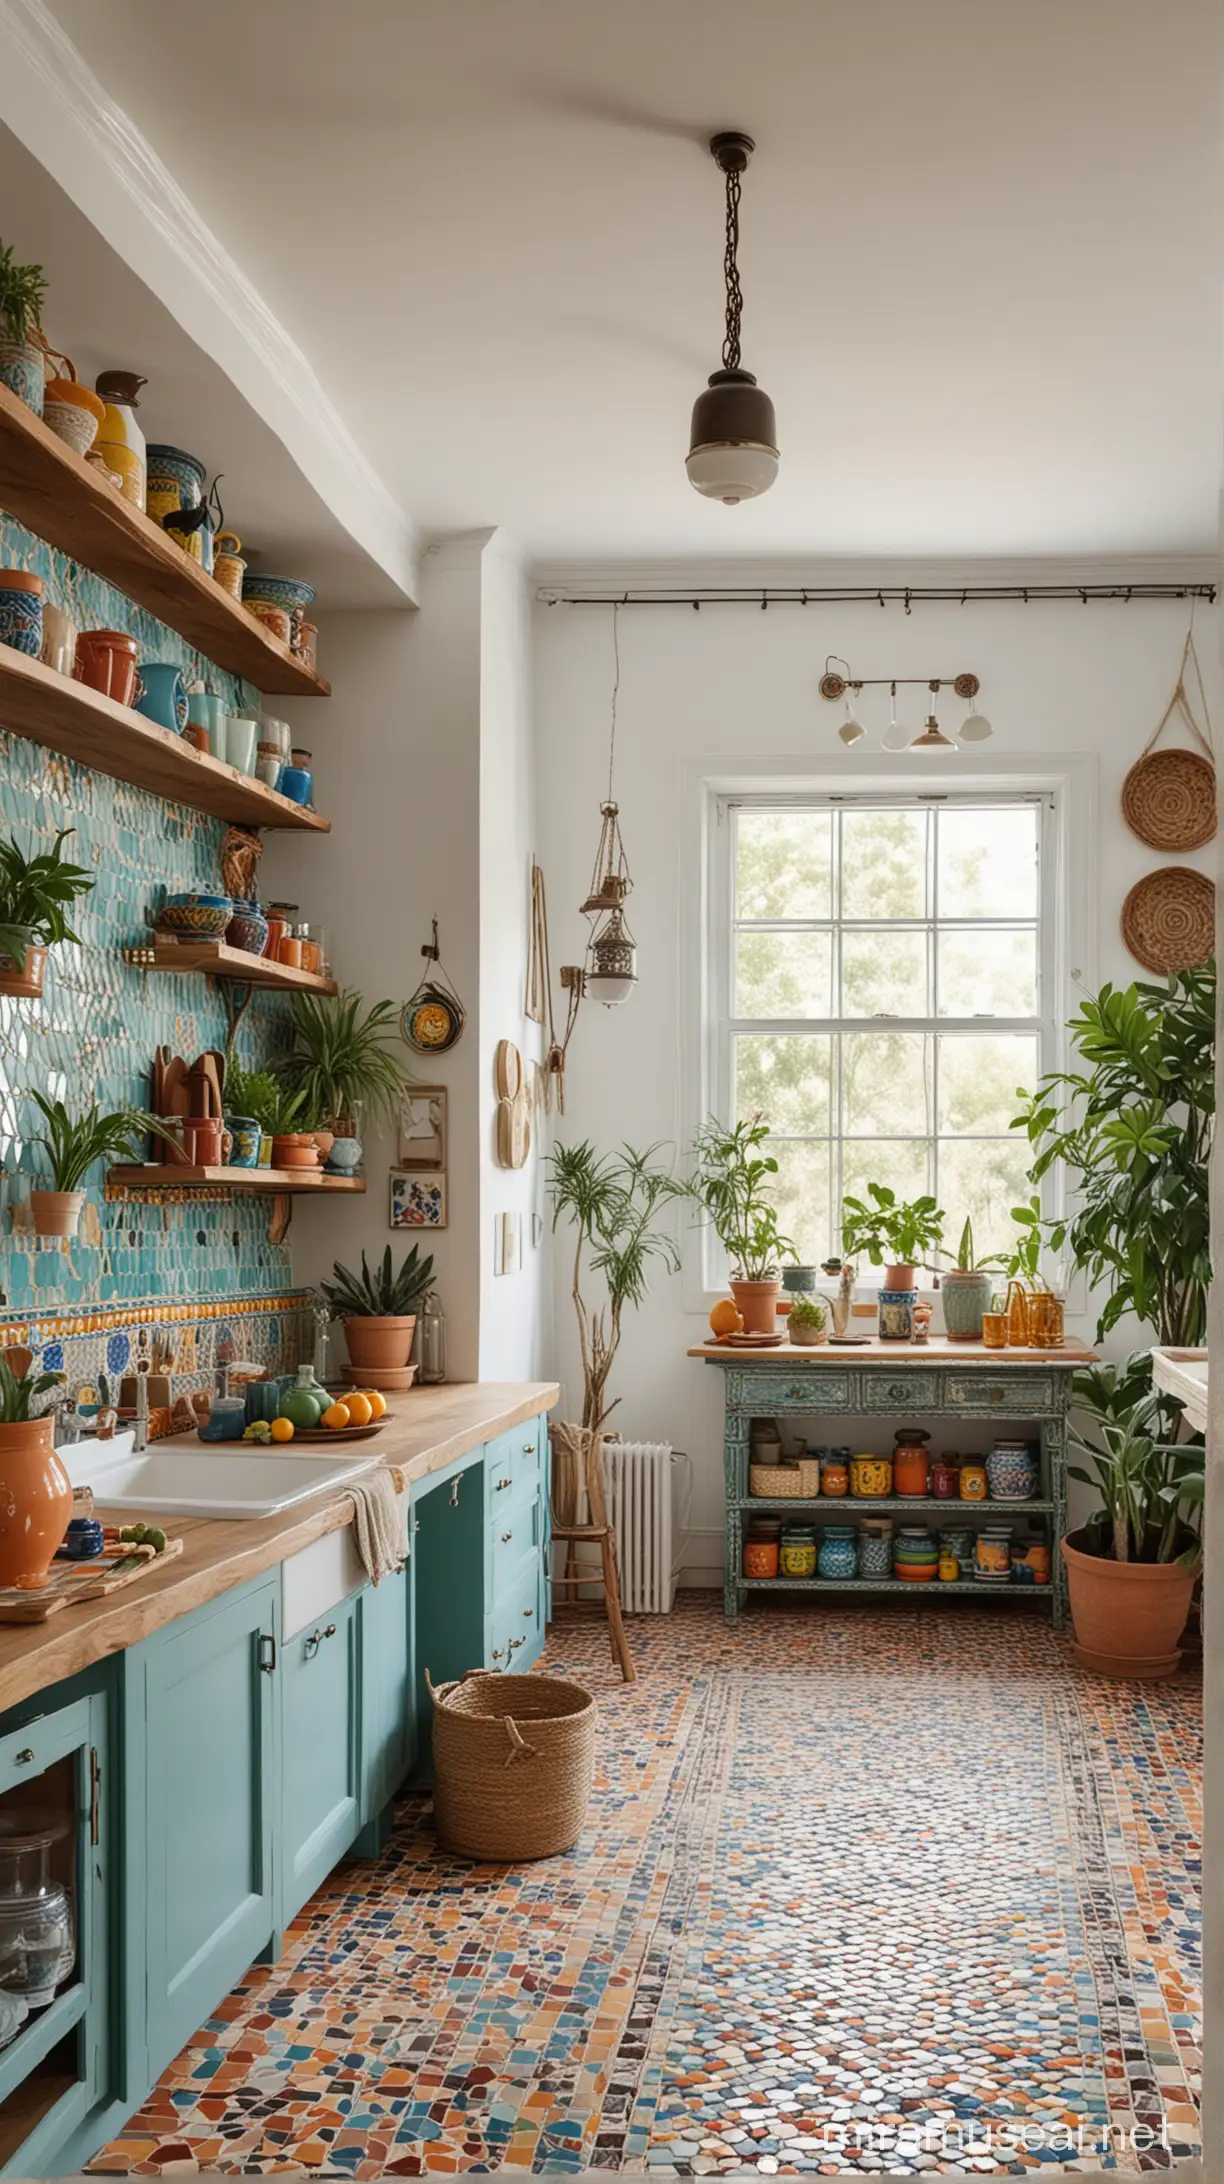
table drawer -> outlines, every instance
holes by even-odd
[[[862,1377],[863,1411],[869,1413],[913,1413],[917,1408],[937,1405],[941,1397],[941,1375],[936,1367],[928,1365],[911,1367],[876,1365],[864,1370]]]
[[[526,1560],[532,1556],[537,1565],[541,1557],[544,1510],[538,1495],[527,1503],[514,1496],[507,1496],[508,1508],[494,1512],[491,1522],[492,1542],[492,1606],[496,1613],[504,1602],[524,1581]]]
[[[949,1410],[1010,1417],[1021,1416],[1033,1408],[1048,1410],[1054,1407],[1055,1391],[1053,1374],[1037,1369],[1005,1368],[992,1373],[989,1369],[971,1372],[949,1372],[944,1377],[944,1402]]]
[[[799,1371],[792,1367],[786,1370],[756,1370],[741,1374],[738,1402],[729,1388],[728,1393],[736,1408],[755,1416],[767,1416],[792,1411],[848,1412],[856,1406],[856,1376],[843,1368],[805,1368]]]

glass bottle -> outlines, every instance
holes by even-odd
[[[0,1988],[24,2001],[30,2010],[47,2007],[75,1962],[75,1943],[71,1903],[64,1888],[52,1878],[49,1867],[50,1847],[68,1833],[68,1823],[50,1814],[11,1810],[0,1813]]]
[[[417,1328],[419,1368],[419,1379],[422,1384],[442,1383],[446,1379],[445,1358],[445,1319],[437,1292],[430,1289],[424,1301]]]

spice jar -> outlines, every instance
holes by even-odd
[[[988,1485],[986,1466],[981,1457],[976,1455],[962,1460],[959,1477],[959,1496],[960,1500],[981,1502],[987,1499]]]
[[[814,1576],[817,1568],[817,1550],[815,1530],[811,1525],[792,1525],[785,1526],[781,1536],[780,1557],[780,1572],[784,1577],[805,1578]]]
[[[864,1452],[850,1457],[850,1490],[853,1498],[884,1498],[891,1494],[893,1482],[893,1463],[889,1457]]]
[[[742,1559],[744,1576],[751,1578],[769,1578],[778,1576],[782,1519],[752,1518],[748,1522]]]
[[[898,1497],[923,1498],[928,1494],[929,1463],[929,1432],[922,1429],[904,1428],[896,1432],[893,1459],[893,1491]]]
[[[298,905],[282,902],[274,902],[265,906],[265,913],[268,922],[269,932],[264,954],[270,960],[279,960],[280,942],[291,932],[293,922],[297,915]]]
[[[300,935],[301,929],[296,926],[282,936],[278,948],[278,961],[291,967],[301,968],[303,959],[302,951],[303,945]]]
[[[960,1490],[960,1455],[956,1452],[945,1452],[933,1461],[930,1473],[930,1493],[935,1499],[956,1499]]]
[[[889,1577],[892,1571],[893,1521],[889,1516],[861,1519],[858,1529],[858,1572],[861,1577]]]
[[[833,1498],[845,1498],[849,1492],[849,1467],[844,1450],[831,1450],[822,1463],[820,1492],[823,1496]]]
[[[945,1583],[954,1583],[960,1580],[960,1565],[956,1556],[941,1547],[938,1568],[939,1581]]]

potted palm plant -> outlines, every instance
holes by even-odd
[[[12,246],[0,244],[0,382],[41,417],[43,412],[45,383],[45,350],[30,337],[39,330],[47,283],[41,265],[15,262]]]
[[[333,1267],[333,1282],[320,1284],[333,1316],[343,1323],[350,1362],[356,1370],[383,1373],[402,1371],[407,1366],[416,1326],[416,1307],[430,1286],[433,1268],[432,1256],[422,1260],[414,1244],[396,1273],[389,1245],[375,1271],[371,1272],[363,1250],[359,1276],[337,1262]]]
[[[12,840],[0,839],[0,993],[31,998],[41,997],[48,947],[63,940],[80,941],[65,916],[69,905],[95,888],[95,875],[86,868],[75,866],[61,855],[61,844],[74,830],[70,828],[59,830],[51,849],[28,859]]]
[[[31,1415],[32,1405],[65,1379],[61,1372],[34,1374],[29,1351],[0,1353],[0,1459],[5,1485],[5,1505],[0,1517],[0,1586],[34,1590],[45,1584],[53,1556],[63,1540],[72,1511],[72,1486],[54,1448],[54,1414]]]
[[[395,1048],[398,1041],[398,1013],[388,999],[366,1007],[360,994],[348,990],[335,998],[300,992],[292,995],[289,1049],[277,1067],[289,1090],[304,1093],[306,1111],[342,1139],[355,1139],[357,1116],[363,1111],[389,1123],[397,1114],[410,1077]]]
[[[873,1182],[867,1185],[870,1204],[850,1195],[843,1200],[842,1243],[847,1255],[865,1252],[873,1265],[884,1265],[884,1290],[908,1293],[915,1288],[918,1269],[940,1246],[945,1216],[933,1197],[924,1195],[911,1202],[899,1201],[891,1189]]]
[[[1201,1540],[1192,1518],[1203,1502],[1205,1450],[1201,1442],[1173,1442],[1165,1400],[1151,1389],[1151,1355],[1139,1351],[1120,1364],[1086,1368],[1076,1374],[1072,1388],[1077,1412],[1088,1421],[1088,1432],[1070,1427],[1070,1446],[1087,1461],[1069,1465],[1070,1476],[1097,1489],[1102,1507],[1088,1523],[1062,1540],[1079,1661],[1090,1670],[1130,1677],[1153,1678],[1173,1675],[1180,1661],[1179,1646],[1201,1561]]]
[[[728,1130],[713,1117],[698,1131],[694,1144],[695,1170],[685,1190],[703,1208],[731,1262],[730,1286],[746,1333],[777,1333],[777,1303],[781,1292],[780,1261],[794,1246],[779,1232],[777,1215],[770,1193],[771,1179],[778,1173],[778,1161],[764,1149],[770,1127],[758,1114]]]
[[[680,1265],[677,1242],[665,1224],[665,1209],[686,1190],[659,1159],[657,1144],[639,1152],[628,1146],[600,1157],[588,1140],[571,1147],[556,1146],[549,1157],[554,1233],[563,1221],[574,1231],[574,1256],[571,1291],[577,1323],[583,1379],[582,1430],[600,1434],[619,1398],[608,1401],[608,1382],[621,1340],[626,1310],[639,1308],[646,1298],[652,1264],[673,1272]],[[602,1282],[603,1301],[593,1308],[582,1292],[587,1270]]]
[[[52,1101],[36,1089],[31,1095],[46,1123],[47,1131],[33,1134],[32,1142],[45,1150],[53,1188],[31,1190],[30,1200],[36,1234],[63,1237],[75,1237],[85,1196],[83,1184],[90,1168],[101,1159],[139,1160],[146,1135],[172,1136],[160,1119],[131,1107],[103,1114],[96,1104],[75,1118],[60,1099]]]

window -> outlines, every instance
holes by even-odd
[[[723,904],[713,950],[715,1106],[727,1116],[762,1110],[772,1127],[781,1225],[804,1261],[820,1261],[839,1245],[841,1199],[879,1181],[906,1198],[932,1191],[946,1212],[949,1244],[970,1215],[980,1255],[999,1248],[1009,1236],[1009,1209],[1029,1196],[1027,1138],[1009,1128],[1018,1099],[1054,1061],[1051,1028],[1042,1015],[1053,986],[1047,953],[1053,938],[1041,833],[1053,801],[1046,793],[1014,796],[729,798],[720,803],[714,900]]]

